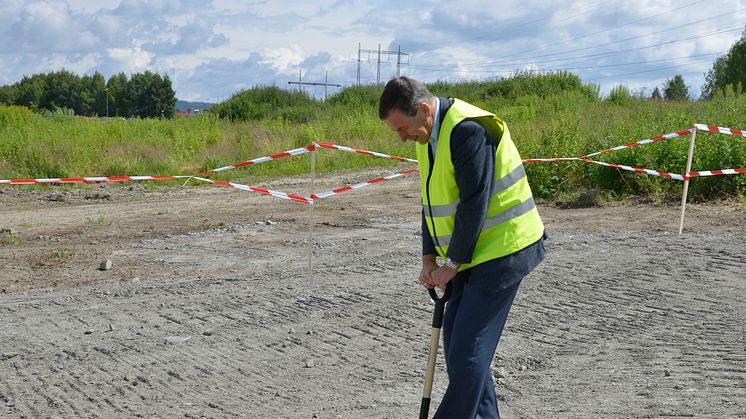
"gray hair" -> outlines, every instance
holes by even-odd
[[[389,116],[390,112],[396,109],[407,115],[412,116],[416,115],[419,105],[424,102],[431,103],[435,102],[435,97],[420,81],[404,76],[391,79],[386,85],[380,99],[379,106],[379,118],[383,120]]]

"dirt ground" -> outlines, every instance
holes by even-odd
[[[152,184],[92,186],[61,190],[52,186],[32,191],[7,186],[0,189],[0,303],[0,417],[90,417],[409,418],[418,415],[433,305],[418,284],[420,233],[417,178],[413,176],[330,197],[314,206],[312,271],[309,267],[309,206],[247,192],[218,187],[159,187]],[[746,418],[746,209],[737,203],[690,205],[684,235],[677,236],[679,211],[677,204],[629,203],[572,209],[541,202],[539,208],[550,236],[546,261],[523,282],[493,365],[501,411],[504,418]],[[381,173],[371,172],[320,177],[315,191],[375,177]],[[306,179],[286,179],[262,186],[308,195]],[[435,409],[448,381],[439,353],[431,411]],[[102,259],[112,260],[111,270],[98,270]]]

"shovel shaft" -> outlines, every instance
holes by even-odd
[[[440,332],[440,328],[433,327],[431,334],[430,348],[427,363],[427,367],[423,390],[423,394],[420,412],[420,419],[426,419],[428,415],[430,401],[436,360],[436,356],[439,342]]]
[[[447,286],[443,296],[438,297],[436,292],[432,289],[428,290],[435,304],[433,316],[430,346],[428,355],[427,366],[423,390],[423,395],[421,403],[419,419],[427,419],[428,415],[431,398],[431,394],[435,368],[437,353],[440,337],[440,333],[442,325],[445,304],[450,296],[451,292],[450,282]]]

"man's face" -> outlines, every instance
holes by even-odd
[[[428,143],[433,124],[434,116],[433,107],[423,101],[418,108],[417,112],[414,116],[410,116],[397,109],[393,109],[384,121],[391,130],[397,133],[402,141],[415,141],[424,144]]]

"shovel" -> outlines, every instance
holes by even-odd
[[[429,411],[431,393],[438,347],[443,318],[445,304],[451,295],[451,284],[449,281],[442,296],[439,297],[434,289],[428,289],[429,293],[435,304],[432,323],[432,328],[429,353],[428,357],[426,374],[425,378],[419,418],[422,419],[427,419]]]

